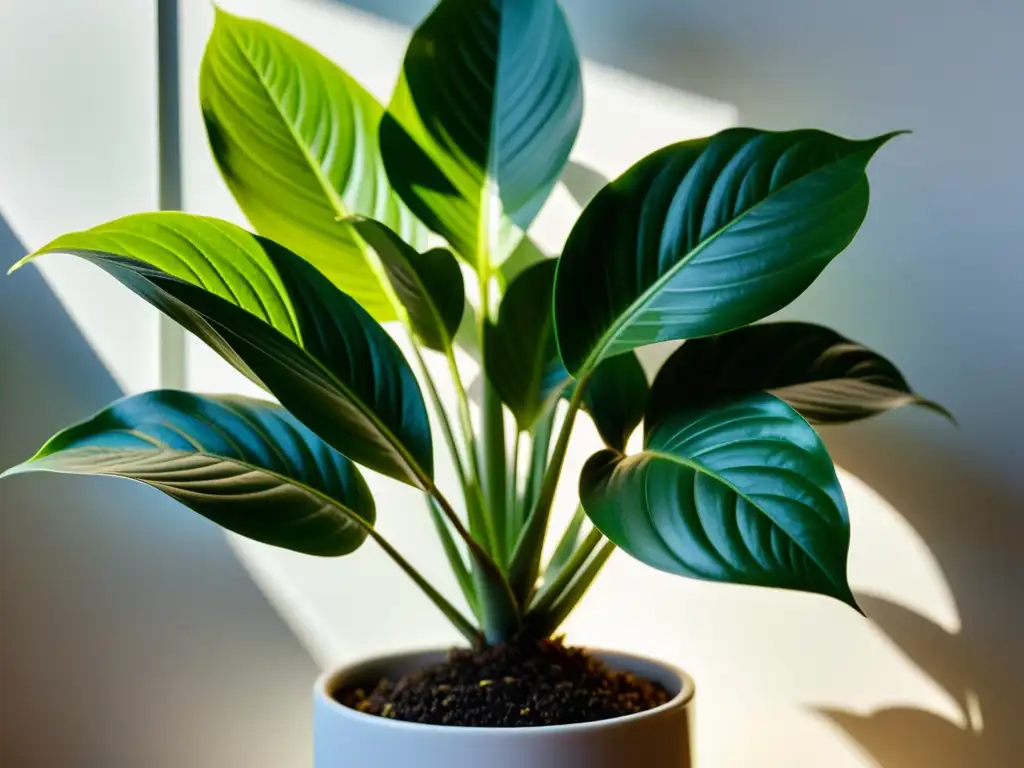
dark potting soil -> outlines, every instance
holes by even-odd
[[[668,702],[670,695],[661,685],[631,674],[616,672],[581,649],[564,646],[559,640],[496,646],[477,651],[453,650],[445,662],[425,668],[396,681],[382,680],[373,691],[355,690],[339,692],[338,701],[359,711],[398,720],[441,725],[487,727],[523,727],[577,723],[602,720],[644,711]]]

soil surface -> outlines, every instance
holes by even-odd
[[[566,647],[558,640],[495,646],[481,650],[453,650],[446,662],[422,669],[397,681],[382,680],[373,691],[353,690],[340,692],[339,702],[363,712],[398,720],[441,725],[487,727],[521,727],[566,724],[603,720],[644,711],[668,702],[670,696],[662,686],[631,674],[611,671],[600,661],[578,648]]]

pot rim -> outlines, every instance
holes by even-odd
[[[334,714],[363,725],[396,731],[417,732],[441,731],[451,734],[493,734],[532,733],[557,734],[569,732],[577,733],[629,724],[644,719],[657,717],[666,712],[688,706],[695,694],[695,684],[690,676],[673,664],[638,654],[585,647],[587,652],[613,664],[615,660],[639,663],[659,668],[673,677],[679,688],[679,692],[667,702],[649,710],[608,719],[569,724],[511,727],[486,727],[441,725],[401,721],[361,712],[344,705],[335,699],[331,692],[337,688],[336,681],[365,665],[386,665],[397,664],[419,657],[446,655],[451,648],[432,648],[392,653],[362,658],[346,665],[328,670],[319,676],[313,688],[318,705],[326,706]]]

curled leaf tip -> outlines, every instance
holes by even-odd
[[[36,254],[32,253],[27,255],[10,266],[6,273],[9,276],[29,262]]]
[[[947,419],[953,426],[958,427],[960,426],[956,417],[946,408],[937,402],[926,398],[918,398],[917,404]]]

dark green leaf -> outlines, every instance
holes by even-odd
[[[354,465],[276,404],[235,396],[201,396],[165,389],[122,399],[88,420],[57,433],[32,459],[3,474],[41,471],[93,475],[112,475],[136,480],[156,488],[223,527],[254,540],[313,555],[338,556],[352,552],[362,544],[376,516],[370,490]]]
[[[336,218],[352,214],[366,215],[385,223],[416,248],[424,247],[426,231],[394,193],[385,175],[377,138],[384,109],[357,82],[312,48],[266,24],[234,16],[217,8],[216,23],[205,52],[200,73],[201,104],[213,154],[232,193],[256,230],[305,258],[382,322],[397,316],[379,276],[368,259],[363,242],[347,225],[338,225]]]
[[[497,324],[486,326],[485,367],[489,378],[502,400],[514,414],[520,431],[527,431],[571,381],[558,357],[550,308],[556,263],[554,259],[538,263],[522,272],[510,285],[501,304]]]
[[[431,436],[423,398],[411,369],[390,337],[355,301],[340,291],[310,265],[287,249],[223,221],[177,213],[136,214],[86,231],[62,236],[21,262],[49,252],[72,253],[93,262],[209,344],[230,363],[278,398],[294,415],[342,453],[365,466],[422,488],[430,487],[433,469]]]
[[[831,459],[815,430],[789,406],[769,394],[755,394],[707,409],[677,409],[646,437],[644,452],[628,457],[610,449],[597,453],[585,464],[580,483],[581,500],[589,517],[604,534],[626,552],[649,565],[671,573],[706,580],[801,590],[829,595],[857,607],[845,576],[850,533],[846,505]]]
[[[868,203],[866,164],[890,135],[866,141],[851,141],[818,131],[768,132],[751,129],[730,129],[712,137],[669,146],[643,160],[597,195],[574,226],[559,263],[554,310],[560,354],[569,372],[578,378],[607,357],[658,341],[711,335],[746,325],[781,309],[806,289],[835,256],[850,243],[866,214]]]
[[[646,375],[635,353],[629,352],[606,359],[600,363],[588,381],[584,393],[583,407],[591,416],[605,444],[619,451],[624,451],[629,438],[643,419],[648,399],[649,387]]]
[[[909,404],[919,404],[949,416],[940,406],[915,394],[898,370],[889,360],[825,327],[801,322],[782,322],[756,325],[716,336],[688,341],[667,360],[655,380],[646,417],[648,429],[652,429],[678,407],[692,407],[759,391],[768,391],[786,401],[813,424],[834,424],[850,422]]]
[[[442,0],[413,36],[405,60],[403,73],[381,128],[381,146],[389,179],[402,198],[425,223],[448,240],[458,254],[487,275],[508,255],[541,207],[561,173],[578,132],[582,111],[580,65],[563,13],[554,0]]]
[[[463,277],[459,265],[449,250],[438,248],[420,254],[384,224],[370,219],[352,218],[349,222],[376,253],[382,263],[391,285],[408,315],[411,326],[421,342],[431,349],[442,351],[450,347],[462,321],[466,299]]]

